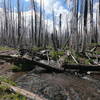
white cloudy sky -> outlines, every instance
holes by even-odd
[[[66,23],[66,16],[68,15],[69,17],[69,10],[68,12],[65,0],[44,0],[44,8],[46,16],[46,20],[48,20],[48,24],[51,26],[52,26],[52,11],[53,9],[55,14],[56,18],[58,24],[58,19],[60,14],[62,14],[62,19],[63,21],[62,22],[64,27]],[[35,0],[35,3],[36,1],[39,6],[40,6],[40,0]],[[31,0],[26,0],[26,2],[29,2]],[[49,27],[51,28],[53,27]]]
[[[48,24],[51,26],[52,24],[52,8],[54,10],[57,22],[58,22],[59,15],[62,14],[62,22],[64,28],[66,25],[66,15],[68,20],[68,17],[70,19],[71,18],[71,14],[70,11],[69,11],[66,3],[65,0],[44,0],[44,8],[46,15],[46,22],[48,19]],[[21,0],[24,4],[25,7],[26,5],[26,9],[29,9],[24,12],[27,17],[27,21],[29,21],[31,13],[29,7],[30,9],[29,4],[30,6],[30,0]],[[96,12],[97,10],[95,9],[98,9],[98,0],[93,0],[95,1],[94,4],[94,20],[96,17]],[[15,8],[16,10],[16,0],[11,0],[13,4],[14,2],[15,6],[14,4]],[[35,0],[35,1],[39,6],[40,4],[40,0]],[[3,4],[1,2],[4,0],[0,0],[0,4]],[[3,10],[1,9],[0,9],[1,12]],[[67,0],[69,1],[71,0]],[[49,27],[51,28],[53,27]]]

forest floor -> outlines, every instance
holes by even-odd
[[[34,66],[32,70],[31,68],[31,71],[15,72],[12,71],[12,67],[13,63],[8,62],[6,58],[0,58],[0,76],[7,77],[12,80],[16,82],[18,86],[22,88],[30,91],[46,98],[49,100],[100,100],[100,73],[96,73],[91,75],[86,75],[82,77],[78,76],[71,72],[70,71],[62,73],[58,73],[52,72],[42,68],[40,66],[32,65]],[[0,55],[8,55],[15,54],[16,52],[16,50],[8,50],[7,53],[5,49],[5,52],[1,50],[0,53],[1,51]],[[11,99],[6,99],[9,100]],[[0,100],[2,100],[1,98]],[[29,100],[28,98],[27,100]]]
[[[20,76],[21,75],[22,75],[26,72],[18,72],[14,73],[12,70],[12,68],[13,64],[9,62],[8,62],[4,59],[1,58],[0,61],[0,76],[2,76],[6,77],[10,79],[13,79]],[[0,50],[0,55],[12,55],[18,52],[15,50]]]

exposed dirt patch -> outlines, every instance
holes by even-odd
[[[8,77],[10,79],[14,80],[25,74],[25,72],[13,72],[11,66],[12,68],[12,64],[4,61],[2,62],[4,63],[0,64],[0,76]],[[1,60],[0,59],[0,61],[1,61]]]
[[[100,81],[98,80],[93,79],[93,81],[90,75],[85,77],[91,78],[90,80],[83,79],[74,75],[72,75],[69,73],[54,73],[43,69],[38,67],[38,65],[34,70],[30,72],[26,75],[22,77],[17,81],[19,86],[21,86],[23,88],[28,89],[28,90],[43,96],[49,99],[49,100],[100,100]],[[45,91],[45,89],[48,94],[49,92],[49,95],[47,95],[42,91]],[[59,93],[57,94],[58,98],[56,99],[55,92]],[[61,89],[55,90],[57,87]],[[62,91],[62,94],[60,94],[61,92],[59,91]],[[49,91],[53,90],[52,91],[52,92]],[[41,89],[41,93],[40,91]]]
[[[12,65],[13,64],[9,62],[9,58],[2,58],[1,56],[0,61],[0,76],[8,77],[9,78],[13,80],[14,80],[23,75],[24,74],[26,73],[24,72],[16,72],[16,73],[12,71],[12,67],[11,69]],[[15,50],[9,50],[11,51],[5,50],[7,51],[0,51],[0,55],[9,55],[17,53],[17,51]]]

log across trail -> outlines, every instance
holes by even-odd
[[[77,65],[73,64],[66,64],[66,63],[59,67],[56,66],[56,67],[49,64],[46,64],[39,61],[32,60],[29,58],[30,59],[26,58],[15,57],[4,55],[0,55],[0,59],[9,59],[7,58],[12,59],[11,62],[13,62],[13,59],[17,59],[19,61],[23,62],[32,63],[33,65],[37,65],[48,70],[56,72],[64,72],[65,70],[63,69],[70,69],[71,71],[71,69],[83,71],[100,71],[100,66],[98,65],[87,65],[75,64]]]
[[[28,91],[24,89],[18,88],[20,87],[13,86],[7,83],[3,82],[0,83],[5,86],[6,86],[15,92],[28,98],[34,100],[48,100],[44,98],[39,96],[38,95]]]
[[[88,65],[76,64],[65,64],[61,66],[66,69],[74,69],[82,71],[100,71],[100,66],[98,65]]]
[[[49,70],[56,71],[62,71],[62,72],[66,70],[64,69],[70,69],[71,70],[72,69],[82,71],[100,71],[100,66],[98,65],[88,65],[74,64],[63,64],[62,67],[61,65],[59,69],[59,67],[57,68],[56,66],[56,68],[53,66],[49,65],[36,61],[33,60],[33,63],[39,66]]]

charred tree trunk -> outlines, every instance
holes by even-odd
[[[59,17],[59,31],[60,35],[59,33],[60,38],[59,41],[59,48],[61,48],[62,44],[62,31],[61,33],[62,25],[62,20],[61,22],[62,18],[62,14],[60,14]]]
[[[21,13],[20,8],[20,4],[19,0],[17,0],[17,4],[18,16],[18,39],[17,40],[18,48],[21,48]]]
[[[31,47],[33,47],[34,43],[34,32],[33,21],[34,23],[33,18],[33,6],[32,4],[31,11],[31,40],[32,44],[31,42]]]
[[[87,19],[88,7],[88,1],[86,0],[84,2],[84,37],[83,44],[83,48],[82,52],[84,53],[86,48],[87,42]]]
[[[33,4],[34,13],[35,19],[34,18],[35,22],[35,27],[34,32],[35,30],[34,34],[34,38],[35,42],[34,40],[36,46],[37,44],[37,16],[36,9],[36,5],[34,0],[32,0]]]
[[[42,27],[42,0],[40,0],[40,6],[41,4],[40,9],[40,19],[39,26],[39,30],[38,43],[38,47],[42,46],[41,45],[41,39]]]

